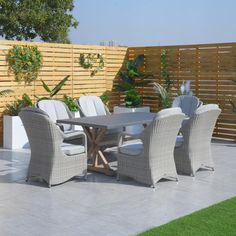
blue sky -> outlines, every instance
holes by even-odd
[[[102,41],[108,41],[113,40],[118,42],[123,45],[132,46],[170,45],[228,42],[236,42],[236,0],[75,0],[75,7],[73,13],[75,17],[80,23],[77,29],[72,29],[70,33],[70,38],[72,43],[87,44],[98,44]]]

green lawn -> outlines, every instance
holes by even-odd
[[[233,198],[193,213],[184,217],[177,219],[166,224],[152,229],[140,234],[139,236],[232,236],[236,235],[236,197]]]

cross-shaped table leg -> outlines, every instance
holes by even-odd
[[[105,136],[107,130],[104,128],[100,129],[91,127],[83,127],[85,132],[87,135],[90,145],[89,144],[88,157],[88,162],[89,160],[88,166],[88,170],[98,172],[103,173],[110,176],[114,176],[115,175],[115,171],[112,169],[111,168],[106,158],[100,148],[100,145],[104,136]],[[103,166],[99,165],[99,160],[101,161],[102,165]]]

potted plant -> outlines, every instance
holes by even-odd
[[[33,103],[31,99],[27,94],[23,94],[21,99],[16,99],[13,103],[9,104],[6,105],[6,109],[4,113],[5,114],[3,118],[3,147],[9,149],[16,149],[25,148],[29,147],[28,138],[21,120],[19,116],[18,115],[21,109],[25,107],[33,106]]]
[[[67,106],[70,111],[74,117],[80,117],[79,108],[75,99],[70,96],[66,95],[64,95],[63,98],[63,100],[62,100]]]
[[[137,107],[141,106],[142,100],[143,98],[139,92],[139,89],[151,82],[151,81],[146,78],[151,77],[153,76],[151,75],[146,75],[142,74],[139,70],[139,68],[142,63],[144,59],[144,55],[142,54],[137,56],[134,60],[129,60],[126,64],[126,70],[121,72],[120,73],[120,79],[119,84],[115,87],[117,91],[122,92],[120,93],[125,93],[125,106],[128,107]]]
[[[76,101],[73,97],[66,95],[65,94],[62,101],[67,105],[67,106],[71,113],[74,118],[79,118],[80,116],[79,108]],[[73,128],[75,130],[83,130],[81,126],[78,126],[74,125]]]
[[[134,60],[129,60],[126,64],[126,70],[121,72],[120,73],[120,79],[119,83],[116,87],[116,90],[120,92],[125,94],[125,106],[115,106],[114,109],[114,113],[118,113],[139,112],[150,112],[150,107],[146,106],[141,106],[144,97],[139,93],[139,89],[146,85],[150,83],[151,81],[146,78],[151,77],[153,76],[151,75],[146,75],[142,74],[139,70],[139,68],[142,63],[144,59],[144,55],[142,54],[137,56]],[[143,127],[142,125],[134,125],[136,126],[131,126],[126,128],[126,131],[133,134],[138,133],[142,131]]]

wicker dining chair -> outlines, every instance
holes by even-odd
[[[102,101],[98,96],[81,96],[77,102],[81,113],[81,116],[85,117],[96,116],[105,115],[109,115],[111,114],[108,109]],[[101,143],[102,149],[104,149],[108,147],[117,146],[118,144],[118,140],[119,134],[124,130],[121,128],[115,128],[113,129],[109,129],[103,139]]]
[[[124,142],[125,133],[121,134],[119,141],[118,152],[117,156],[118,162],[118,170],[117,168],[118,179],[120,175],[128,176],[144,184],[154,187],[156,182],[163,178],[178,180],[173,154],[176,138],[182,122],[185,117],[180,108],[168,108],[170,109],[165,109],[159,112],[154,119],[144,130],[141,134],[130,136],[134,139],[138,139],[141,141],[132,143],[132,141]]]
[[[201,168],[205,168],[209,169],[214,170],[211,149],[211,140],[216,121],[221,111],[217,104],[209,104],[207,105],[203,105],[197,109],[193,115],[182,127],[182,137],[178,137],[176,146],[174,154],[176,166],[178,173],[188,174],[189,175],[194,176],[197,170]]]
[[[196,109],[202,105],[202,102],[195,96],[186,95],[182,95],[175,98],[172,104],[172,107],[180,107],[183,113],[189,117],[191,117],[194,113]]]
[[[55,123],[60,119],[66,119],[73,118],[72,114],[64,102],[57,100],[49,99],[51,100],[42,100],[38,102],[36,106],[42,110],[47,113],[51,120]],[[69,143],[76,144],[80,144],[81,142],[81,132],[83,137],[83,129],[81,126],[77,126],[76,129],[73,125],[67,124],[56,124],[62,129],[65,136],[65,140],[64,141]]]
[[[75,176],[80,175],[86,176],[87,170],[87,142],[85,134],[83,134],[83,145],[76,145],[65,143],[63,143],[65,136],[58,126],[53,122],[45,112],[37,108],[24,108],[19,114],[24,126],[29,140],[31,151],[31,157],[27,176],[27,180],[31,177],[36,176],[40,177],[47,182],[49,186],[65,182]]]

